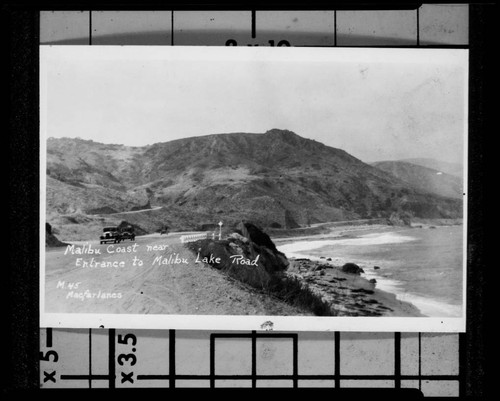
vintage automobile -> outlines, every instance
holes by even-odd
[[[132,241],[136,240],[135,239],[135,234],[133,231],[127,230],[121,232],[121,240],[123,240],[123,241],[128,239]]]
[[[100,237],[100,244],[106,243],[108,242],[119,243],[122,239],[122,235],[119,230],[118,227],[107,227],[103,228],[103,233]]]

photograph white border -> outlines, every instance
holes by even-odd
[[[39,295],[40,317],[40,327],[65,328],[109,328],[154,329],[211,330],[262,330],[268,327],[267,322],[272,322],[272,331],[311,331],[400,332],[465,332],[466,326],[467,296],[467,212],[468,208],[467,195],[468,173],[468,100],[469,87],[468,76],[468,49],[453,49],[462,53],[466,62],[465,69],[464,152],[463,243],[463,291],[462,318],[403,317],[327,317],[259,315],[253,316],[211,315],[156,315],[122,314],[45,313],[45,234],[46,212],[46,142],[47,106],[44,97],[48,90],[46,76],[46,61],[51,48],[59,51],[70,51],[83,54],[96,46],[40,46],[40,200],[39,204],[40,226],[40,290]],[[315,52],[319,51],[341,53],[350,59],[358,57],[360,61],[382,56],[380,49],[368,48],[301,48],[301,54],[291,48],[233,48],[229,51],[239,53],[242,59],[252,59],[254,52],[267,52],[274,51],[278,60],[285,54],[288,60],[298,60],[304,56],[304,52]],[[211,57],[221,60],[229,49],[221,47],[176,46],[168,49],[175,52],[185,52],[192,57],[200,57],[196,53],[201,51]],[[137,57],[143,59],[155,59],[155,48],[166,49],[162,46],[126,46],[133,47]],[[404,50],[418,52],[433,51],[437,50],[413,48]],[[103,46],[103,51],[116,46]],[[276,50],[282,51],[279,55]]]

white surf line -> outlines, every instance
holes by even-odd
[[[410,293],[397,293],[396,295],[397,299],[403,301],[408,302],[416,306],[421,312],[423,314],[430,317],[438,317],[442,318],[449,317],[460,317],[462,314],[462,307],[458,305],[451,304],[440,300],[417,295]]]
[[[438,317],[442,318],[447,317],[461,317],[462,309],[460,305],[454,305],[442,300],[431,298],[427,296],[418,295],[407,291],[404,288],[404,283],[397,280],[398,279],[387,278],[378,274],[378,270],[373,271],[373,270],[365,268],[364,277],[369,280],[374,278],[376,281],[376,288],[382,291],[394,294],[397,300],[410,303],[419,309],[422,314],[428,317]]]
[[[300,241],[276,247],[288,257],[309,259],[313,261],[323,262],[326,260],[316,256],[308,255],[307,251],[321,248],[330,245],[350,245],[354,246],[391,244],[408,242],[416,240],[416,238],[395,233],[370,233],[357,238],[310,241]],[[396,280],[387,278],[380,275],[375,271],[365,269],[365,277],[368,279],[375,278],[377,281],[377,288],[381,290],[394,294],[398,300],[410,303],[417,307],[424,315],[432,317],[455,317],[460,316],[462,310],[460,306],[453,305],[437,300],[409,293],[403,290],[403,283]]]
[[[354,246],[371,245],[393,244],[414,241],[416,238],[395,233],[374,233],[368,234],[356,238],[324,240],[312,241],[299,241],[279,246],[278,249],[282,252],[290,256],[293,254],[302,252],[321,248],[326,246],[337,245],[350,245]]]
[[[376,227],[372,225],[367,226],[363,226],[350,226],[342,227],[342,231],[335,231],[341,227],[334,227],[329,233],[317,234],[312,234],[299,236],[287,237],[282,237],[272,238],[273,242],[285,242],[314,239],[317,238],[321,238],[321,240],[336,239],[341,239],[346,236],[351,234],[352,231],[358,232],[365,231],[370,231],[375,229],[379,230],[385,229],[390,230],[394,230],[394,227],[390,227],[386,225],[380,225]],[[356,239],[360,238],[360,234],[354,234]],[[377,235],[382,234],[382,232],[378,232],[373,235]]]

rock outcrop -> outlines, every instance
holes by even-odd
[[[393,212],[389,217],[387,220],[387,224],[393,226],[411,226],[411,216],[409,213],[405,212]]]
[[[53,232],[52,227],[49,223],[46,223],[45,237],[45,241],[46,247],[61,247],[67,245],[67,244],[61,241],[55,236]]]
[[[249,222],[240,222],[235,231],[222,240],[210,239],[194,242],[186,245],[193,251],[199,255],[198,260],[204,260],[215,268],[222,270],[233,277],[256,288],[266,288],[273,276],[287,269],[289,263],[285,255],[277,250],[275,245],[267,234],[257,226]]]
[[[341,270],[346,273],[359,275],[362,273],[364,273],[364,270],[354,263],[347,263],[343,265]]]

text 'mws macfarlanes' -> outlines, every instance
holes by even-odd
[[[77,291],[79,287],[82,282],[69,282],[58,280],[56,287],[58,289],[67,290],[66,299],[73,298],[78,299],[82,301],[92,299],[110,299],[108,298],[118,299],[122,298],[122,292],[104,292],[100,290],[91,292],[88,288],[83,291]]]

